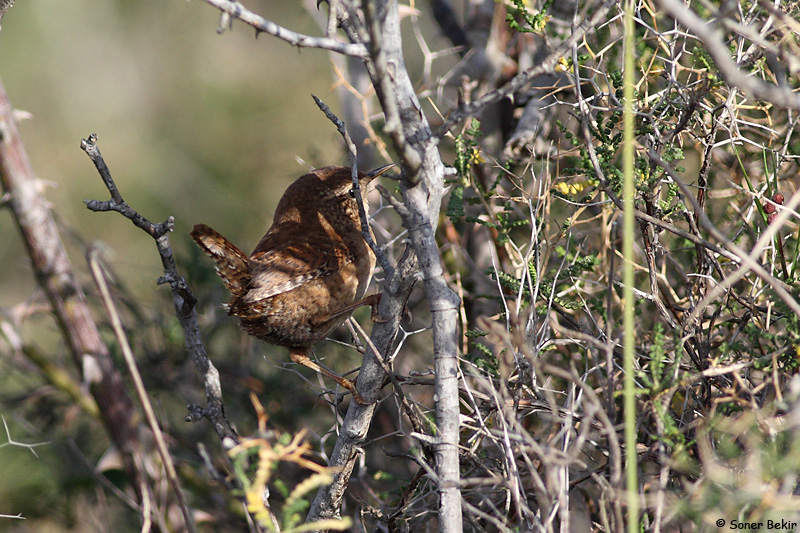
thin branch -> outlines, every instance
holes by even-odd
[[[34,456],[38,458],[38,454],[36,452],[34,448],[48,444],[50,442],[45,442],[29,444],[18,442],[12,439],[11,434],[4,416],[0,416],[0,418],[2,421],[6,435],[7,441],[4,443],[0,444],[0,448],[3,448],[7,446],[14,446],[28,449]]]
[[[752,271],[766,282],[785,303],[796,313],[800,316],[800,305],[787,290],[784,283],[770,274],[756,259],[760,254],[763,247],[767,245],[785,221],[794,214],[794,209],[800,202],[800,191],[796,192],[790,199],[788,204],[782,207],[778,216],[767,227],[749,254],[744,250],[724,236],[708,218],[686,186],[670,166],[655,152],[651,151],[647,155],[658,164],[679,187],[692,204],[702,224],[712,235],[734,251],[739,259],[740,267],[720,282],[695,306],[689,319],[685,323],[692,324],[707,305],[723,294],[726,290],[750,271]]]
[[[117,498],[129,508],[135,512],[142,512],[141,506],[133,499],[121,488],[113,483],[108,477],[106,477],[97,464],[93,463],[78,446],[73,437],[68,437],[67,443],[72,453],[76,456],[83,466],[86,471],[94,480]]]
[[[405,131],[407,124],[401,121],[400,106],[397,100],[398,95],[395,91],[389,75],[389,64],[388,53],[381,40],[386,38],[386,29],[381,26],[387,23],[381,20],[379,13],[379,5],[385,11],[389,4],[385,2],[379,2],[364,1],[362,5],[370,38],[370,46],[369,50],[373,72],[371,73],[385,117],[384,131],[390,136],[401,160],[406,179],[412,185],[418,183],[419,179],[418,173],[422,163],[422,158],[415,145],[407,141]],[[392,65],[396,77],[401,66],[397,58],[393,58]],[[391,17],[397,17],[396,4],[392,3],[394,10]],[[384,17],[388,18],[387,14],[383,13]]]
[[[96,133],[81,141],[81,146],[94,163],[112,196],[109,201],[85,201],[89,210],[102,211],[114,210],[122,214],[154,238],[164,270],[164,276],[157,281],[161,283],[169,283],[173,294],[173,302],[177,316],[184,332],[186,349],[203,378],[207,401],[206,408],[190,405],[186,421],[196,421],[204,417],[210,421],[222,442],[225,449],[229,449],[238,443],[238,435],[225,417],[221,388],[218,371],[208,357],[200,335],[195,306],[196,299],[179,273],[168,238],[168,233],[174,225],[174,220],[171,216],[162,224],[153,224],[125,203],[119,192],[96,144],[97,138]]]
[[[403,65],[399,20],[396,2],[381,3],[379,9],[385,9],[382,25],[376,23],[371,26],[373,31],[380,31],[383,42],[374,48],[383,50],[392,69],[391,75],[379,76],[372,61],[367,61],[366,66],[385,113],[388,105],[396,109],[401,117],[402,135],[391,136],[395,148],[398,153],[404,175],[419,179],[420,194],[425,195],[429,208],[428,214],[432,221],[437,221],[443,189],[443,166],[409,76]],[[363,406],[351,402],[334,449],[330,456],[329,466],[341,468],[335,474],[331,485],[320,490],[313,502],[307,518],[309,522],[338,514],[346,486],[359,455],[359,446],[364,442],[374,411],[373,405]],[[399,318],[418,275],[420,266],[414,250],[410,246],[397,264],[394,274],[384,285],[378,311],[387,322],[375,323],[370,338],[381,353],[388,353],[399,328]],[[357,380],[358,393],[368,401],[376,397],[385,378],[385,374],[374,353],[368,349]],[[345,21],[341,21],[343,29],[351,39],[358,39],[363,30],[352,17]],[[410,145],[396,144],[401,137]],[[420,166],[416,166],[416,153],[421,158]],[[438,260],[438,249],[435,258],[426,260]]]
[[[436,423],[438,432],[435,445],[436,469],[441,497],[439,509],[440,531],[459,532],[462,527],[459,456],[459,425],[460,421],[458,385],[458,349],[457,345],[459,298],[446,282],[424,191],[419,186],[404,190],[404,201],[407,211],[400,213],[412,244],[421,260],[425,291],[432,317],[434,363],[436,400],[435,405]]]
[[[116,307],[111,297],[110,292],[97,255],[99,250],[95,248],[89,250],[87,257],[94,280],[97,285],[110,320],[116,338],[133,381],[138,396],[145,414],[146,419],[155,439],[156,446],[164,466],[168,482],[176,497],[183,516],[186,528],[191,532],[196,532],[195,525],[179,482],[172,458],[166,445],[165,440],[140,374],[131,348],[126,336]]]
[[[391,276],[394,269],[382,249],[377,245],[369,228],[369,223],[361,192],[358,176],[357,159],[357,149],[350,136],[343,121],[336,116],[327,105],[316,96],[312,94],[312,97],[319,108],[334,125],[342,136],[348,149],[348,158],[352,173],[353,189],[358,208],[361,225],[361,232],[362,236],[375,254],[382,269],[387,277]]]
[[[409,212],[402,217],[423,274],[425,295],[432,315],[433,344],[436,390],[435,414],[438,432],[435,445],[437,483],[440,497],[438,513],[440,532],[462,531],[462,501],[460,488],[459,445],[458,345],[457,341],[459,298],[446,282],[434,230],[437,223],[443,185],[443,171],[441,159],[404,64],[397,2],[373,2],[366,0],[361,2],[370,39],[371,77],[386,118],[385,131],[390,137],[401,160],[404,180],[402,188],[403,201]]]
[[[398,397],[403,410],[411,423],[415,433],[425,434],[425,428],[421,422],[419,417],[404,392],[402,386],[391,369],[388,362],[380,353],[377,348],[361,326],[356,320],[350,319],[354,328],[365,340],[365,341],[377,356],[378,361],[391,382]],[[429,460],[433,457],[432,450],[422,441],[418,441]]]
[[[364,443],[377,406],[376,400],[386,377],[381,361],[374,348],[381,354],[389,353],[397,333],[403,309],[413,287],[419,267],[416,257],[409,247],[398,263],[392,276],[384,284],[377,313],[387,321],[375,323],[371,333],[371,342],[363,361],[356,384],[359,395],[370,403],[366,405],[351,402],[344,420],[335,445],[330,455],[328,466],[332,468],[332,484],[320,489],[313,502],[307,518],[307,522],[315,522],[323,518],[334,517],[339,513],[346,488]]]
[[[742,256],[738,255],[704,239],[699,236],[684,230],[668,222],[636,209],[633,214],[640,221],[649,223],[668,231],[693,243],[704,247],[739,264],[747,260]],[[584,137],[584,141],[592,166],[600,181],[604,191],[620,210],[623,206],[622,201],[614,192],[610,186],[608,180],[603,171],[592,142],[591,132],[589,128],[590,115],[585,101],[578,92],[579,103],[581,111],[580,117],[582,133]],[[751,266],[756,273],[760,275],[767,273],[764,267],[757,264]],[[728,243],[727,238],[722,241]]]
[[[370,38],[371,75],[386,118],[385,130],[390,137],[402,163],[404,182],[401,188],[407,213],[401,215],[422,270],[425,294],[432,317],[436,401],[435,412],[438,432],[434,448],[440,500],[438,512],[440,532],[458,532],[462,531],[462,505],[458,446],[460,420],[458,386],[458,314],[460,299],[446,283],[434,229],[438,221],[439,204],[443,188],[441,156],[435,150],[435,144],[404,65],[397,2],[373,2],[365,0],[362,5]]]
[[[740,70],[735,61],[731,58],[730,50],[723,40],[721,33],[717,30],[714,23],[702,19],[689,9],[682,1],[674,0],[658,0],[658,4],[675,19],[689,30],[697,40],[703,43],[705,49],[713,59],[721,75],[729,85],[736,87],[755,98],[772,103],[779,107],[800,110],[800,95],[787,88],[783,88],[766,83],[756,77],[751,76]]]
[[[264,18],[250,11],[237,1],[225,0],[204,0],[221,11],[224,15],[238,19],[256,29],[257,33],[262,32],[269,34],[296,46],[329,50],[349,56],[364,58],[368,56],[366,47],[362,44],[345,43],[331,38],[309,36],[290,30]],[[221,21],[220,28],[227,26],[226,21]]]
[[[171,216],[164,223],[154,224],[144,218],[124,201],[96,145],[97,135],[93,133],[88,138],[81,141],[81,147],[93,161],[106,187],[111,195],[111,199],[106,201],[90,200],[84,201],[88,209],[96,212],[115,211],[120,213],[131,221],[138,227],[156,239],[169,232],[174,228],[174,220]]]

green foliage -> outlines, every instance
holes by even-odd
[[[465,216],[464,203],[464,191],[473,184],[471,167],[481,161],[480,154],[478,149],[480,135],[480,122],[473,118],[470,125],[463,134],[457,136],[455,140],[455,160],[454,164],[458,178],[450,195],[445,215],[455,224]]]
[[[235,477],[242,487],[242,492],[249,512],[262,528],[268,531],[279,531],[293,533],[322,529],[344,531],[353,526],[351,518],[322,520],[312,523],[304,523],[306,512],[310,504],[309,497],[313,491],[330,483],[332,478],[327,468],[319,466],[305,457],[310,450],[310,446],[303,442],[305,435],[304,431],[293,437],[287,434],[277,434],[277,438],[259,437],[243,439],[242,443],[230,450],[229,454]],[[290,489],[284,480],[272,480],[280,463],[292,463],[315,472]],[[272,507],[268,506],[265,501],[268,486],[274,487],[285,499],[279,514],[275,514]],[[261,405],[255,400],[257,409],[260,413],[259,424],[262,434],[266,423]]]
[[[705,48],[698,46],[694,46],[691,51],[692,55],[695,57],[698,67],[702,68],[708,71],[711,80],[716,81],[718,77],[718,70],[711,56]]]
[[[664,334],[662,323],[656,323],[654,327],[653,338],[652,344],[650,348],[650,372],[653,388],[657,390],[661,388],[661,383],[664,378],[665,360],[665,344],[666,338]]]
[[[498,281],[503,287],[516,295],[521,292],[523,298],[522,302],[525,307],[531,305],[532,291],[531,286],[538,290],[538,293],[545,303],[549,302],[552,296],[552,301],[561,306],[567,309],[580,309],[584,304],[578,300],[571,300],[560,297],[553,294],[555,288],[562,285],[561,283],[555,284],[556,279],[555,275],[549,276],[541,280],[537,288],[538,278],[535,266],[531,261],[528,266],[530,277],[530,285],[522,279],[501,271],[499,272],[492,266],[484,273],[493,279]],[[584,266],[594,264],[594,260],[586,259],[583,265],[577,263],[567,268],[571,268],[573,272],[582,272],[590,267]]]
[[[491,349],[484,344],[479,342],[471,342],[470,345],[471,350],[464,355],[465,359],[470,362],[481,372],[491,377],[495,378],[499,378],[498,367],[498,361]]]
[[[506,21],[511,29],[523,33],[538,33],[543,31],[549,19],[546,13],[549,8],[552,4],[554,0],[545,0],[541,10],[533,15],[525,5],[525,0],[511,0],[513,6],[509,6],[509,10],[506,16]],[[527,27],[522,26],[517,20],[517,17],[522,18]]]
[[[458,222],[461,218],[465,216],[464,205],[464,197],[465,186],[458,182],[453,188],[451,192],[446,211],[446,216],[454,223]]]
[[[455,142],[455,167],[461,183],[465,185],[471,181],[471,166],[479,161],[479,138],[481,137],[480,124],[478,120],[473,118],[469,126],[464,133],[456,137]]]

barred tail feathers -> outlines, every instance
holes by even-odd
[[[247,256],[237,247],[223,236],[207,225],[199,224],[193,227],[190,235],[203,251],[214,261],[216,270],[226,288],[234,298],[240,297],[246,292],[250,279],[248,260]]]

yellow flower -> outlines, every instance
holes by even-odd
[[[480,153],[480,152],[477,148],[473,148],[471,153],[470,156],[470,161],[472,165],[475,165],[485,163],[485,160]]]
[[[565,195],[574,195],[581,192],[589,186],[593,185],[592,180],[585,180],[577,182],[570,184],[563,182],[557,183],[553,186],[555,190]]]
[[[664,72],[664,68],[659,66],[652,66],[647,73],[647,76],[648,80],[652,80],[658,77]]]

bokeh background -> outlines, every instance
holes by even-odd
[[[200,310],[212,354],[221,370],[231,418],[241,417],[240,431],[252,430],[257,421],[245,392],[254,389],[277,415],[273,422],[292,432],[309,422],[299,413],[320,412],[313,393],[300,377],[287,386],[287,374],[263,359],[273,349],[279,361],[287,359],[285,351],[261,344],[256,348],[218,308],[225,297],[208,260],[196,251],[187,234],[194,223],[207,222],[249,252],[269,225],[275,205],[288,183],[311,167],[347,163],[340,136],[310,98],[312,92],[338,111],[329,57],[325,51],[299,49],[237,23],[218,36],[219,11],[201,1],[47,1],[19,2],[5,16],[0,33],[0,77],[14,107],[31,115],[19,128],[35,172],[46,186],[77,274],[88,292],[94,292],[83,255],[89,242],[104,243],[108,266],[129,308],[125,309],[132,340],[163,423],[185,449],[194,451],[197,440],[216,443],[205,423],[187,427],[182,420],[187,402],[203,400],[196,373],[182,358],[182,335],[171,315],[169,288],[154,283],[163,272],[152,240],[117,213],[90,213],[83,204],[84,199],[105,199],[109,196],[92,164],[80,148],[81,139],[97,132],[101,151],[126,201],[154,222],[175,216],[175,231],[170,237],[181,267],[206,305]],[[20,447],[0,447],[0,513],[25,515],[26,521],[0,519],[0,531],[139,530],[138,520],[120,503],[96,504],[102,494],[90,472],[107,451],[108,442],[98,422],[88,423],[61,393],[52,389],[28,361],[0,359],[0,410],[14,439],[45,444],[31,452]],[[22,337],[79,380],[50,315],[44,311],[18,231],[8,211],[0,209],[0,311],[19,312],[23,303],[41,307],[24,321]],[[299,32],[320,34],[318,24],[300,2],[254,1],[247,7]],[[288,400],[298,388],[301,400],[269,404],[271,398]],[[194,464],[198,457],[183,457]]]
[[[19,128],[36,172],[50,187],[47,193],[63,222],[86,239],[106,242],[115,252],[114,264],[124,278],[143,291],[161,291],[151,284],[161,271],[149,242],[119,215],[90,213],[82,203],[87,198],[105,199],[107,194],[89,159],[79,148],[80,141],[93,131],[125,199],[155,221],[173,214],[177,224],[173,240],[178,251],[188,243],[186,235],[194,223],[206,221],[237,242],[254,243],[268,225],[280,192],[309,166],[346,163],[337,133],[311,100],[312,91],[335,107],[328,55],[321,51],[295,48],[266,35],[254,40],[254,32],[240,24],[218,36],[218,11],[201,2],[19,2],[5,17],[0,35],[0,75],[14,107],[32,114]],[[29,296],[35,287],[8,212],[1,213],[3,265],[0,305],[10,306]],[[319,32],[314,22],[299,3],[255,2],[251,8],[303,32]]]

